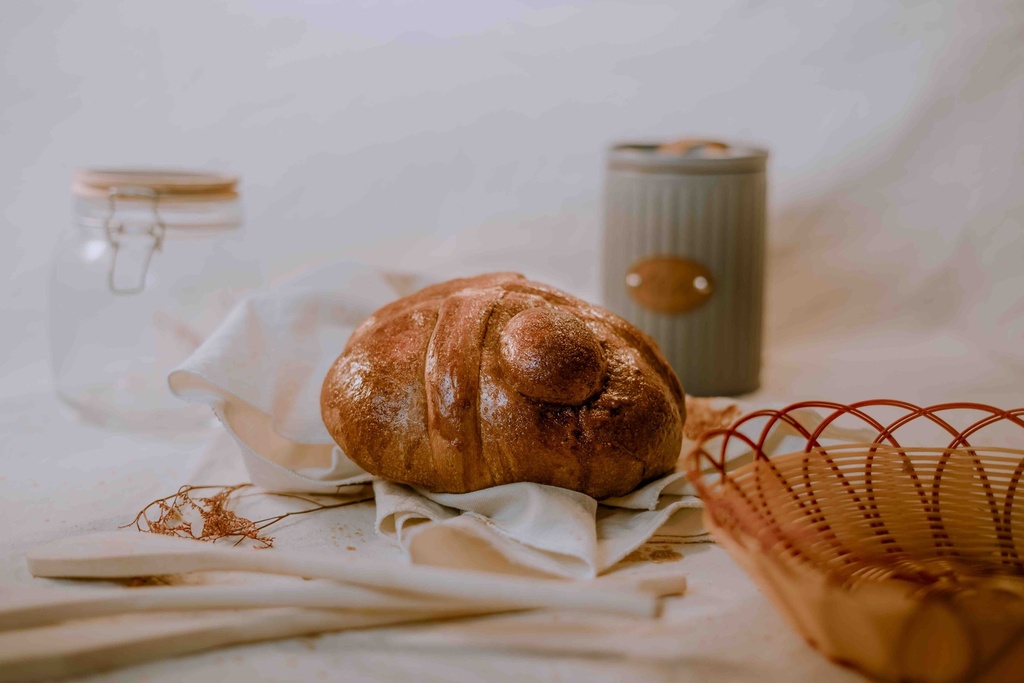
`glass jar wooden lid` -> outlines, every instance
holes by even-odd
[[[71,190],[75,196],[83,198],[106,198],[115,193],[122,200],[150,200],[157,195],[161,203],[170,202],[215,202],[235,200],[238,196],[238,176],[223,173],[158,169],[97,169],[92,168],[76,170]]]

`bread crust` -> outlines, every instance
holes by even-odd
[[[374,475],[437,492],[462,493],[514,482],[534,482],[576,490],[598,499],[626,494],[644,482],[672,471],[678,459],[685,416],[684,394],[679,381],[651,338],[613,313],[514,273],[496,273],[443,282],[386,305],[359,326],[326,376],[321,393],[321,412],[328,431],[351,459]]]

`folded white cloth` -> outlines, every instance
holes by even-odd
[[[590,578],[609,568],[653,536],[676,513],[671,533],[700,541],[706,538],[700,526],[700,504],[681,472],[668,475],[624,497],[601,502],[577,492],[531,483],[517,483],[465,494],[434,494],[375,478],[358,467],[334,443],[320,419],[319,398],[321,382],[355,326],[377,308],[428,283],[425,277],[385,273],[359,264],[341,263],[279,290],[256,295],[240,304],[210,338],[168,378],[173,392],[183,399],[209,404],[239,446],[246,467],[254,484],[271,491],[340,494],[372,481],[376,500],[378,531],[397,539],[413,562],[522,573],[531,572],[577,578]]]

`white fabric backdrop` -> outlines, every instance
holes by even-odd
[[[480,269],[527,263],[577,292],[596,281],[603,148],[614,139],[696,133],[754,140],[773,149],[769,344],[801,345],[835,334],[842,318],[841,336],[952,330],[967,348],[993,353],[996,375],[1020,361],[1024,330],[1024,129],[1024,6],[1013,0],[908,3],[858,2],[805,3],[530,0],[350,3],[126,0],[72,4],[8,0],[0,24],[0,193],[6,249],[0,250],[0,270],[9,280],[0,297],[19,330],[41,327],[46,263],[57,232],[68,227],[70,171],[81,165],[135,164],[222,167],[243,175],[251,239],[272,273],[282,276],[308,265],[355,257],[407,268],[469,256]],[[22,336],[4,333],[0,352],[34,360],[38,350]],[[940,340],[938,356],[955,352]]]

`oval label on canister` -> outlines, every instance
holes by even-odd
[[[697,262],[675,256],[659,255],[637,261],[629,270],[625,278],[625,285],[632,298],[643,307],[659,313],[675,314],[693,310],[706,302],[713,292],[714,284],[710,271]]]

